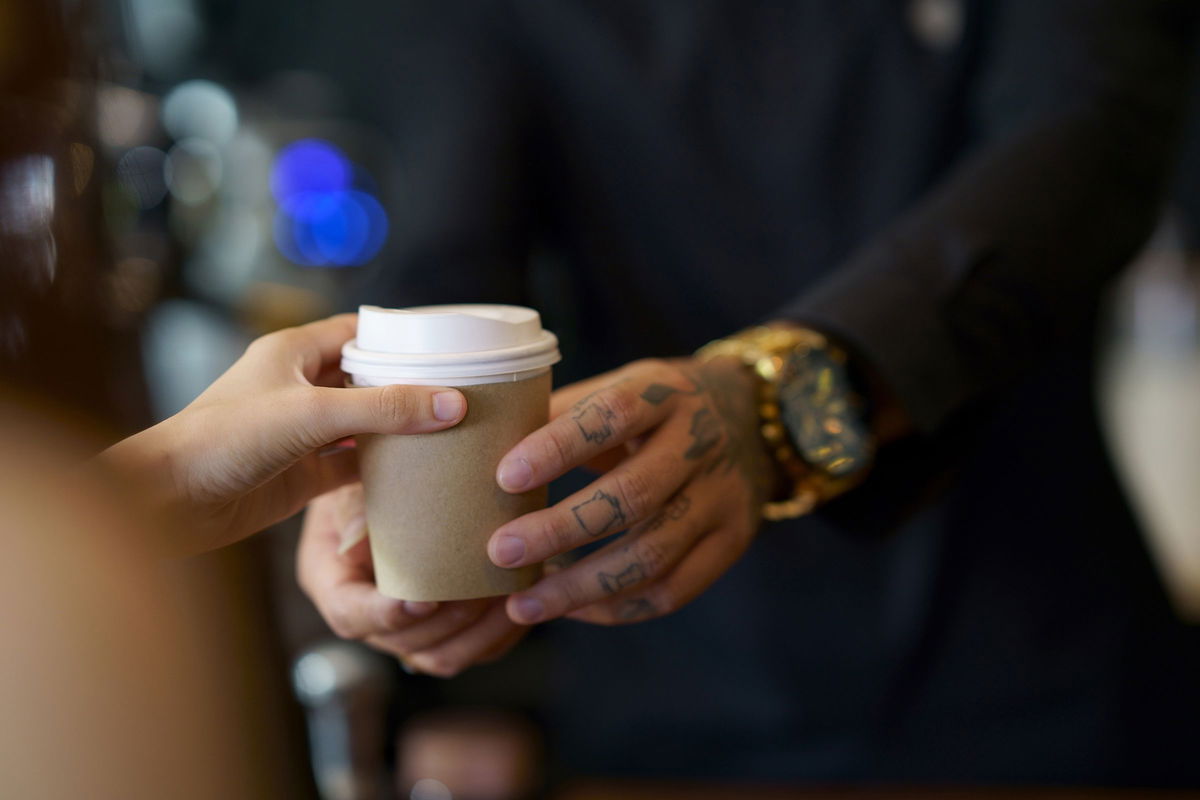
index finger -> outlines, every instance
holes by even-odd
[[[250,344],[240,363],[253,364],[260,368],[264,362],[272,369],[290,374],[298,368],[306,381],[313,383],[338,363],[342,346],[355,335],[357,314],[347,313],[299,326],[277,330],[260,337]]]
[[[364,540],[343,555],[338,554],[339,538],[336,522],[336,509],[330,494],[313,502],[306,516],[297,554],[298,582],[312,600],[334,633],[343,638],[359,639],[374,634],[388,633],[403,629],[426,617],[434,609],[427,604],[409,608],[404,601],[387,597],[379,593],[371,579],[368,546]]]
[[[357,313],[345,313],[300,326],[295,331],[303,337],[301,352],[303,373],[312,382],[323,370],[340,360],[341,347],[356,335]]]
[[[515,493],[539,487],[600,454],[646,431],[665,417],[669,409],[642,401],[640,394],[646,383],[641,366],[609,375],[609,380],[577,400],[564,412],[526,437],[504,456],[497,468],[497,482],[506,492]]]

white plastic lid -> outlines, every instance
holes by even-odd
[[[556,336],[543,329],[537,311],[515,305],[435,305],[397,310],[365,305],[359,308],[357,338],[342,346],[342,370],[352,376],[353,384],[369,386],[399,383],[450,385],[457,386],[522,380],[541,373],[560,360]]]

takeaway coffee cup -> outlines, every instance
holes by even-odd
[[[365,490],[367,526],[377,585],[386,596],[416,601],[439,601],[494,596],[527,588],[539,577],[539,566],[505,570],[489,560],[485,546],[492,533],[504,523],[546,505],[545,488],[513,496],[499,489],[495,477],[500,458],[529,433],[548,422],[551,365],[560,360],[556,336],[542,328],[539,314],[532,309],[502,305],[450,305],[392,309],[363,305],[359,310],[357,337],[342,348],[342,368],[353,387],[404,384],[453,386],[468,398],[465,419],[450,430],[418,435],[363,435],[358,437],[360,468]]]

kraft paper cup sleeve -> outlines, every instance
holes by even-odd
[[[495,477],[500,458],[528,434],[548,421],[550,372],[523,381],[458,387],[467,397],[468,413],[456,427],[429,435],[366,435],[358,437],[361,472],[365,489],[368,533],[378,588],[386,596],[415,601],[457,600],[506,594],[530,587],[542,573],[539,565],[510,570],[493,565],[485,548],[493,532],[508,521],[546,506],[546,488],[511,496],[498,487]],[[603,509],[597,509],[597,524],[602,524]]]

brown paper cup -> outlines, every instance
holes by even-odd
[[[496,471],[501,457],[529,433],[548,422],[550,370],[522,381],[456,387],[468,398],[466,419],[449,430],[423,435],[363,435],[358,437],[360,465],[365,491],[368,532],[377,586],[383,595],[413,601],[443,601],[502,595],[530,587],[540,575],[540,566],[510,569],[494,566],[485,549],[491,534],[504,523],[546,506],[546,488],[511,496],[496,484]]]

